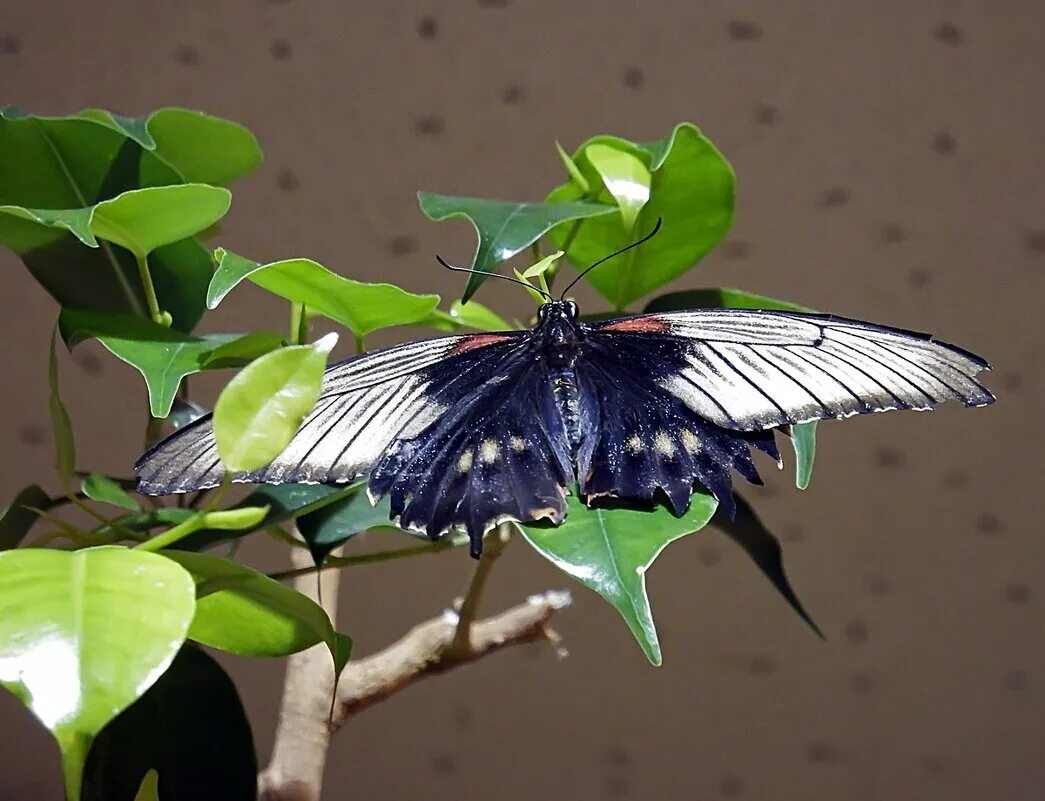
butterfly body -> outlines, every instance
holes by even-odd
[[[948,398],[976,407],[995,400],[972,376],[988,366],[981,358],[921,334],[822,315],[760,311],[709,309],[634,316],[594,323],[581,322],[576,303],[552,300],[539,308],[534,329],[455,336],[410,343],[356,357],[329,368],[317,405],[286,450],[268,467],[232,478],[244,482],[340,483],[367,475],[371,500],[387,496],[397,524],[437,538],[453,529],[467,530],[476,556],[484,533],[503,520],[562,522],[566,495],[574,490],[589,502],[604,496],[645,502],[663,499],[676,515],[686,511],[695,488],[706,487],[727,514],[733,509],[732,471],[761,484],[750,450],[753,446],[780,462],[772,430],[785,425],[891,409],[927,409]],[[223,476],[208,418],[203,418],[147,452],[136,465],[143,493],[164,494],[217,486]]]

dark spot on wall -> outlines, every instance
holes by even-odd
[[[1001,682],[1003,689],[1010,691],[1022,691],[1026,689],[1029,683],[1029,678],[1025,670],[1014,668],[1009,668],[1003,675]]]
[[[850,192],[846,187],[840,186],[836,186],[828,189],[822,192],[818,200],[818,205],[825,207],[836,207],[844,205],[852,198]]]
[[[456,773],[458,769],[458,764],[456,758],[450,754],[441,753],[431,756],[430,764],[434,772],[444,775],[450,775]]]
[[[606,761],[609,765],[620,768],[626,767],[631,764],[631,757],[630,752],[623,746],[618,744],[614,744],[607,747],[605,751],[605,755]]]
[[[28,423],[22,425],[18,431],[18,437],[19,441],[26,445],[35,446],[43,444],[47,437],[47,431],[43,426],[37,423]]]
[[[756,654],[751,657],[748,664],[748,672],[754,676],[764,676],[772,674],[776,671],[776,663],[769,655],[761,654]]]
[[[944,486],[950,489],[957,489],[966,486],[968,482],[968,477],[965,471],[959,468],[950,468],[944,472],[942,479]]]
[[[844,633],[846,639],[850,644],[857,645],[863,645],[869,640],[869,632],[867,624],[860,620],[852,620],[845,626]]]
[[[1036,253],[1045,253],[1045,231],[1032,231],[1027,236],[1026,244],[1028,249],[1029,250]]]
[[[721,561],[721,554],[719,550],[711,546],[703,546],[698,553],[698,558],[703,565],[710,567],[716,565]]]
[[[417,32],[419,37],[423,40],[434,40],[438,35],[438,21],[434,16],[427,15],[420,18],[417,25]]]
[[[270,54],[275,61],[284,61],[289,60],[292,54],[292,45],[286,39],[277,39],[272,41],[270,48]]]
[[[415,252],[418,247],[418,240],[413,235],[396,235],[388,243],[389,252],[395,255],[406,255]]]
[[[830,763],[839,761],[841,757],[841,753],[837,746],[830,742],[825,740],[814,740],[807,743],[805,749],[806,760],[811,763]]]
[[[1007,602],[1018,605],[1025,605],[1029,603],[1031,594],[1027,585],[1019,582],[1012,582],[1006,585],[1005,592],[1005,598]]]
[[[932,142],[932,148],[934,152],[945,155],[952,154],[957,149],[957,143],[955,138],[950,134],[946,132],[939,132],[934,135]]]
[[[622,78],[624,84],[627,88],[634,89],[638,89],[642,87],[645,80],[643,71],[639,67],[633,66],[629,66],[624,70]]]
[[[965,37],[963,31],[951,22],[944,21],[938,24],[934,30],[934,38],[939,42],[950,45],[958,45],[962,43]]]
[[[509,0],[478,0],[478,6],[490,8],[501,8],[505,7],[509,4]]]
[[[103,370],[101,360],[94,354],[82,349],[78,349],[73,352],[72,358],[73,362],[89,376],[97,376],[101,374]]]
[[[884,575],[877,573],[871,573],[866,576],[864,582],[864,587],[869,594],[875,596],[884,596],[889,594],[892,589],[892,582]]]
[[[437,135],[443,132],[445,125],[444,120],[440,117],[436,115],[425,115],[417,119],[414,126],[415,132],[419,135]]]
[[[16,55],[22,50],[22,42],[18,37],[12,34],[7,34],[0,37],[0,54],[7,55]]]
[[[463,705],[459,705],[454,707],[451,713],[451,719],[453,724],[458,730],[465,731],[471,728],[472,718],[472,713],[469,707]]]
[[[631,790],[629,778],[625,776],[616,774],[610,774],[606,780],[606,790],[608,795],[612,797],[624,797],[629,795]]]
[[[994,514],[990,512],[983,512],[975,519],[975,529],[981,533],[990,536],[1001,534],[1003,527],[1001,520]]]
[[[501,98],[503,103],[509,105],[515,105],[521,102],[524,98],[524,91],[519,85],[508,85],[503,89]]]
[[[874,461],[875,465],[882,468],[895,469],[903,467],[906,463],[906,455],[902,450],[892,447],[882,447],[876,449],[873,453]]]
[[[296,174],[288,168],[281,168],[278,172],[276,178],[277,185],[280,190],[287,192],[296,192],[300,187],[300,182]]]
[[[800,524],[794,523],[784,524],[781,530],[781,539],[786,542],[793,543],[797,543],[802,542],[805,538],[804,528]]]
[[[931,280],[931,275],[928,270],[921,268],[914,268],[908,272],[908,283],[912,288],[919,289],[923,288],[929,284]]]
[[[200,55],[199,51],[196,47],[189,45],[182,45],[175,49],[175,60],[179,63],[185,66],[194,66],[198,64],[200,60]]]
[[[725,798],[738,798],[744,793],[746,786],[744,782],[739,776],[728,774],[721,779],[718,790],[719,795]]]
[[[887,223],[882,225],[879,231],[879,239],[883,242],[889,244],[895,244],[904,241],[908,238],[908,234],[905,228],[898,224],[894,223]]]
[[[877,682],[870,676],[864,673],[855,673],[850,677],[849,684],[850,689],[854,694],[861,695],[867,695],[873,692],[877,686]]]
[[[728,24],[727,29],[730,39],[737,41],[752,41],[762,39],[762,28],[755,22],[743,20],[731,20]]]
[[[768,104],[761,103],[755,105],[754,114],[755,121],[760,125],[767,126],[774,126],[779,120],[779,111],[775,106]]]
[[[923,758],[920,763],[923,771],[928,775],[934,777],[940,777],[945,775],[949,772],[950,766],[949,761],[944,757],[937,755],[930,755]]]
[[[1000,382],[1003,389],[1008,392],[1018,392],[1023,389],[1024,381],[1022,374],[1013,371],[1009,371],[1000,375]]]
[[[723,255],[726,259],[733,260],[743,260],[750,257],[752,250],[750,243],[744,240],[736,239],[729,239],[721,247]]]

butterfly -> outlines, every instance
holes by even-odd
[[[750,451],[757,448],[782,465],[773,430],[807,422],[898,409],[927,410],[948,399],[976,407],[991,404],[996,398],[973,377],[990,366],[976,355],[923,334],[830,315],[793,312],[707,308],[584,322],[574,301],[565,299],[567,288],[557,300],[547,293],[531,330],[466,334],[409,342],[344,360],[327,369],[318,401],[285,450],[265,468],[232,476],[235,483],[346,483],[365,476],[372,504],[388,495],[393,522],[436,539],[455,529],[468,532],[472,556],[480,556],[484,534],[503,521],[564,521],[567,494],[574,490],[588,503],[604,496],[631,501],[662,501],[677,516],[686,512],[694,489],[704,487],[730,517],[735,509],[731,473],[762,484]],[[136,465],[140,492],[154,496],[217,487],[225,475],[215,446],[210,415],[175,432],[143,455]],[[618,252],[588,267],[577,279]]]

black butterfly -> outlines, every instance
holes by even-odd
[[[640,315],[589,324],[580,320],[576,303],[547,296],[532,330],[471,334],[412,342],[348,359],[329,368],[317,404],[287,448],[267,467],[232,479],[252,483],[343,483],[367,474],[371,501],[390,495],[392,518],[402,527],[423,532],[435,539],[455,528],[468,531],[473,556],[480,555],[484,533],[501,521],[564,520],[566,495],[575,484],[582,498],[653,499],[662,492],[675,515],[685,513],[696,484],[708,488],[728,515],[734,510],[731,470],[760,485],[750,445],[780,461],[772,430],[785,425],[894,409],[926,410],[950,398],[972,407],[991,404],[995,397],[972,377],[990,366],[976,355],[923,334],[826,315],[768,311],[709,309]],[[224,478],[208,415],[182,429],[144,454],[136,465],[141,493],[157,495],[217,487]]]

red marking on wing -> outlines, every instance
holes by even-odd
[[[642,316],[623,319],[603,325],[598,330],[605,332],[652,333],[667,333],[671,331],[671,325],[654,316]]]
[[[513,339],[512,336],[500,334],[478,334],[465,337],[455,344],[446,355],[453,356],[468,352],[477,348],[485,347],[491,345]]]

